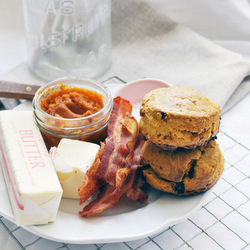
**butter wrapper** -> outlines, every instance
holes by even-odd
[[[39,130],[34,123],[32,111],[0,111],[0,146],[1,164],[12,208],[16,221],[16,225],[31,225],[46,224],[55,221],[62,195],[62,189],[52,162],[45,145]]]

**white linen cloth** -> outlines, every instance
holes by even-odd
[[[169,19],[163,11],[163,1],[129,0],[124,1],[112,0],[112,29],[113,41],[112,66],[106,74],[99,79],[102,80],[112,76],[118,76],[126,81],[130,81],[142,77],[152,77],[162,79],[174,85],[188,86],[198,90],[219,103],[221,107],[225,111],[250,91],[250,81],[247,77],[250,71],[250,62],[246,60],[240,55],[225,49],[219,46],[188,28],[185,27]],[[30,73],[27,68],[27,63],[24,62],[9,72],[1,75],[1,79],[42,84],[42,82]],[[171,8],[178,5],[172,1],[167,1],[164,5],[165,9]],[[188,6],[182,1],[178,1],[183,4],[178,6]],[[204,12],[204,1],[202,0],[203,7]],[[194,0],[192,2],[194,7]]]

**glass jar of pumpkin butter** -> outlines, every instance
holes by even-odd
[[[99,83],[94,80],[88,79],[83,79],[76,77],[65,77],[53,81],[42,87],[37,91],[33,100],[33,107],[34,121],[40,130],[48,150],[53,146],[57,146],[62,138],[74,139],[97,143],[105,139],[107,131],[107,127],[112,109],[113,105],[113,100],[108,88]]]

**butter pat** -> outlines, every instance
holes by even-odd
[[[95,159],[97,153],[100,147],[99,145],[93,143],[75,140],[67,139],[62,139],[59,144],[57,148],[53,146],[50,151],[50,154],[54,163],[59,180],[63,189],[63,197],[68,198],[79,199],[78,192],[78,188],[81,186],[88,168],[92,165]]]
[[[55,221],[62,195],[62,190],[52,162],[45,145],[39,130],[34,123],[32,111],[0,111],[0,139],[1,163],[12,208],[16,221],[17,225],[30,225],[45,224]]]

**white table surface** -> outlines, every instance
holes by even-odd
[[[50,241],[38,237],[28,232],[5,219],[4,217],[0,216],[0,243],[1,249],[11,250],[12,249],[26,249],[30,250],[49,249],[100,249],[104,250],[109,249],[186,249],[250,249],[250,224],[249,220],[250,216],[250,140],[250,93],[229,111],[222,115],[221,127],[221,131],[218,137],[219,144],[224,153],[226,161],[225,170],[220,180],[216,185],[208,200],[199,211],[194,214],[180,223],[171,227],[156,235],[138,240],[128,242],[79,245],[68,244]],[[3,25],[2,20],[6,20],[6,17],[12,13],[13,8],[8,7],[7,3],[11,6],[17,8],[21,8],[21,4],[15,0],[4,1],[0,0],[0,24],[0,75],[13,68],[27,59],[23,31],[22,15],[15,17],[21,22],[13,22],[10,17],[8,22]],[[246,58],[250,60],[250,40],[242,39],[234,39],[228,36],[227,39],[220,39],[218,30],[211,35],[211,29],[207,34],[203,28],[202,32],[217,43],[226,48],[241,54]],[[178,16],[175,6],[172,1],[168,1],[172,6],[172,17],[198,31],[201,31],[201,27],[195,26],[187,19]],[[116,79],[113,84],[117,84]]]

